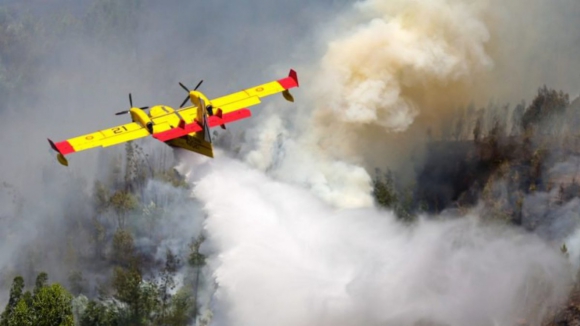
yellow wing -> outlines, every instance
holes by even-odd
[[[275,94],[276,93],[283,92],[284,96],[287,100],[293,101],[293,100],[287,89],[299,86],[296,72],[294,70],[290,70],[288,77],[278,80],[266,83],[218,98],[211,100],[211,104],[215,113],[220,108],[224,114],[240,109],[261,103],[260,98]]]
[[[139,124],[134,122],[126,124],[88,134],[65,140],[60,142],[54,143],[49,139],[49,141],[53,149],[63,156],[72,153],[96,147],[106,147],[126,142],[148,136],[149,132]]]

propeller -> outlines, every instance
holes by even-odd
[[[179,85],[190,94],[190,90],[184,85],[180,82],[179,81]],[[186,103],[189,98],[189,94],[188,95],[184,100],[180,106],[181,109]],[[200,80],[200,81],[196,86],[194,89],[194,91],[198,89],[203,82],[203,80]]]
[[[125,110],[127,111],[121,111],[114,114],[116,115],[121,115],[126,114],[130,112],[130,110]],[[133,108],[133,105],[132,96],[130,92],[129,95],[130,108]],[[149,108],[148,106],[143,106],[145,107],[141,107],[138,109],[145,110]]]

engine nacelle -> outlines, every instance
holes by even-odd
[[[191,91],[189,95],[190,95],[190,100],[193,105],[199,108],[199,107],[203,106],[202,105],[200,100],[203,100],[204,104],[203,105],[207,106],[211,105],[211,103],[209,99],[202,93],[198,91]]]
[[[131,108],[130,111],[131,117],[133,122],[136,122],[140,124],[144,127],[151,133],[153,133],[153,123],[149,115],[142,110],[138,108]]]

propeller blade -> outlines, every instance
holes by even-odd
[[[123,111],[115,113],[115,115],[119,115],[126,114],[130,111]]]
[[[131,93],[129,93],[129,97],[130,105],[131,109],[133,106],[132,97]]]
[[[189,99],[189,97],[190,99],[189,94],[184,100],[182,104],[181,103],[180,108],[182,108],[186,103]]]
[[[211,143],[212,141],[211,137],[211,133],[207,116],[204,116],[203,119],[203,126],[204,138],[207,142]]]
[[[201,80],[194,89],[194,91],[195,89],[196,91],[203,82],[203,80]]]
[[[185,90],[189,93],[191,91],[189,89],[180,82],[179,81],[179,85]]]
[[[199,98],[201,109],[202,107],[202,111],[205,111],[206,106],[205,105],[205,101],[201,98]]]

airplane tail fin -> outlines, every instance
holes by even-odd
[[[203,125],[204,141],[209,142],[207,143],[212,143],[210,127],[207,116],[204,116],[203,121]]]

